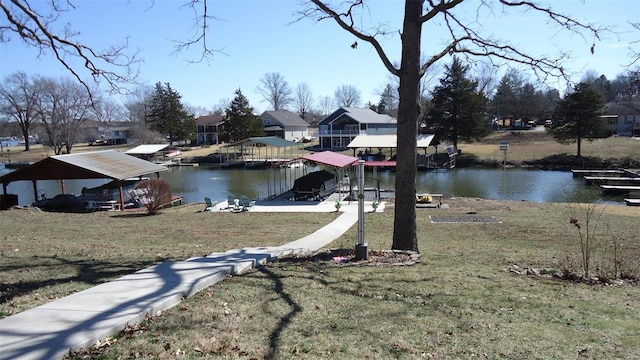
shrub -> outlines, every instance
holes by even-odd
[[[170,203],[172,198],[172,193],[170,185],[165,181],[160,179],[142,180],[136,187],[136,200],[140,202],[147,210],[147,211],[151,216],[160,212],[161,208]]]

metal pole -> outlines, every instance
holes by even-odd
[[[368,260],[368,244],[364,240],[364,166],[365,160],[359,160],[358,163],[358,231],[358,242],[356,246],[356,260]]]

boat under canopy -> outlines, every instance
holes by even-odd
[[[337,190],[337,182],[334,175],[331,172],[324,170],[313,172],[296,179],[292,191],[293,191],[295,200],[320,200],[328,196]]]

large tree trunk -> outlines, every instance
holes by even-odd
[[[402,35],[402,55],[400,73],[399,95],[400,99],[397,120],[397,165],[395,190],[396,194],[396,199],[394,219],[394,228],[392,249],[418,251],[416,228],[416,211],[415,207],[416,199],[416,153],[417,119],[420,113],[419,100],[420,65],[420,45],[422,24],[420,20],[423,1],[417,0],[406,0],[404,21]]]
[[[22,134],[25,141],[25,151],[30,151],[29,131],[26,127],[21,125]]]
[[[577,157],[581,157],[581,140],[582,140],[580,136],[578,136],[577,139]]]

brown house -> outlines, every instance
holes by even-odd
[[[207,115],[198,117],[196,120],[196,144],[219,144],[219,134],[221,127],[226,121],[227,118],[226,115]]]

